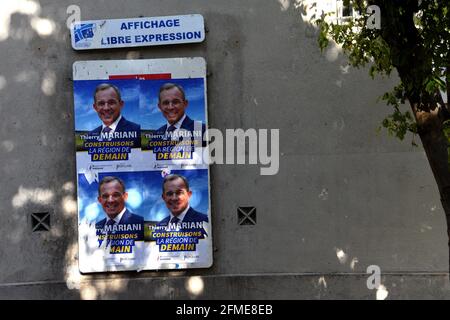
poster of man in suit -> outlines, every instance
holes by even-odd
[[[136,123],[127,120],[121,113],[122,110],[125,104],[121,97],[120,89],[113,84],[107,83],[102,83],[97,85],[94,92],[94,98],[93,107],[101,121],[101,125],[89,132],[90,137],[95,137],[99,140],[105,140],[109,141],[114,140],[129,140],[133,141],[133,147],[140,147],[140,125]]]
[[[150,153],[148,157],[159,164],[202,164],[202,151],[206,144],[205,132],[206,128],[206,116],[205,107],[206,103],[204,78],[192,78],[190,79],[163,79],[158,81],[146,82],[141,83],[141,91],[146,93],[148,98],[144,105],[153,116],[150,121],[142,124],[143,130],[142,149]]]
[[[74,96],[79,236],[79,270],[84,273],[141,270],[207,268],[212,265],[212,244],[209,177],[209,166],[203,162],[202,149],[206,147],[204,136],[207,124],[206,91],[206,64],[203,58],[177,58],[128,61],[113,60],[103,61],[79,61],[74,64]]]

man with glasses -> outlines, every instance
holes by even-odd
[[[155,131],[157,134],[166,136],[170,140],[176,140],[180,141],[186,138],[193,138],[193,132],[201,133],[201,137],[199,137],[195,140],[201,140],[205,131],[205,125],[199,121],[195,121],[188,117],[185,112],[188,106],[188,101],[186,98],[184,90],[180,85],[172,83],[166,83],[160,87],[159,94],[158,107],[167,121],[165,125]]]
[[[114,85],[107,83],[102,83],[96,87],[94,94],[94,101],[93,108],[97,113],[102,122],[102,125],[96,128],[89,133],[90,136],[94,136],[100,141],[122,140],[123,141],[133,141],[133,147],[140,147],[140,125],[127,120],[120,114],[124,106],[119,89]]]
[[[128,198],[128,194],[126,191],[124,182],[119,177],[107,176],[100,181],[98,189],[98,201],[101,205],[107,217],[96,223],[96,228],[99,234],[129,234],[128,238],[135,240],[143,240],[143,225],[144,221],[143,217],[132,213],[127,209],[125,204]]]
[[[186,178],[177,174],[170,174],[164,178],[162,186],[162,198],[171,214],[157,224],[160,226],[166,226],[169,224],[178,224],[182,226],[195,222],[208,222],[208,216],[195,210],[190,206],[189,201],[192,195],[192,192],[189,188],[189,184]]]

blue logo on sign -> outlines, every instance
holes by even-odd
[[[94,34],[95,24],[93,23],[89,24],[81,24],[74,27],[75,43],[78,43],[83,41],[84,40],[88,42],[94,37]]]

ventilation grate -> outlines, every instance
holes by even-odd
[[[40,212],[36,213],[31,213],[32,232],[41,231],[49,231],[50,229],[50,213],[48,212]]]
[[[238,224],[241,225],[256,225],[256,207],[238,207],[237,211],[238,217]]]

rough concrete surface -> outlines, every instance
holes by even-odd
[[[0,132],[1,193],[0,298],[67,299],[92,298],[152,298],[321,299],[348,298],[375,299],[375,290],[366,289],[366,267],[379,265],[390,298],[448,298],[448,249],[444,215],[437,188],[423,149],[411,146],[412,135],[401,142],[376,131],[390,110],[377,98],[398,83],[395,77],[370,79],[366,70],[348,68],[344,55],[334,46],[321,54],[312,27],[303,21],[294,1],[271,1],[168,0],[92,1],[16,0],[0,16],[0,111],[3,120]],[[280,170],[276,176],[261,176],[257,165],[211,165],[211,194],[214,249],[214,265],[211,269],[179,272],[148,272],[90,276],[77,273],[77,225],[72,73],[72,63],[79,60],[112,59],[141,59],[204,56],[208,67],[208,102],[209,126],[223,130],[230,128],[280,129]],[[76,52],[71,48],[66,9],[73,4],[80,6],[82,20],[199,13],[203,15],[207,29],[206,40],[199,44]],[[50,232],[31,232],[30,212],[51,211],[52,227]],[[237,206],[256,206],[257,226],[238,226]],[[42,35],[33,27],[35,18],[48,19],[55,25],[51,35]],[[193,276],[200,276],[205,287],[200,294],[190,294],[185,282]]]

